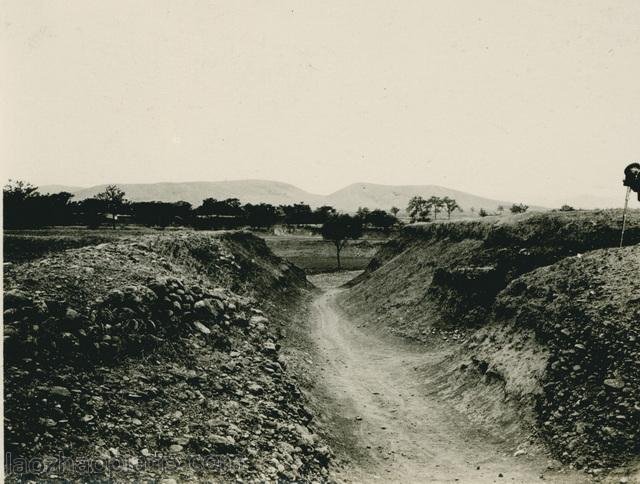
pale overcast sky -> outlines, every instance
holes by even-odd
[[[544,203],[572,193],[623,197],[621,182],[623,166],[640,158],[640,1],[550,1],[367,1],[59,0],[13,0],[2,2],[0,150],[6,177],[26,179],[36,184],[92,185],[101,183],[212,180],[256,178],[286,181],[313,192],[328,193],[356,181],[390,184],[438,184],[496,198]]]

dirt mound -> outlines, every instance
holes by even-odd
[[[201,477],[228,480],[322,479],[332,453],[314,431],[313,416],[278,350],[284,322],[278,309],[286,298],[290,304],[303,295],[308,283],[299,270],[270,254],[263,241],[247,234],[230,233],[215,237],[196,234],[177,234],[69,250],[35,262],[10,266],[5,274],[5,447],[10,457],[5,467],[10,478],[145,479]],[[44,466],[31,466],[35,459]]]
[[[591,250],[618,245],[621,211],[533,214],[499,222],[448,223],[411,226],[381,250],[367,270],[338,298],[342,310],[373,332],[390,332],[415,339],[433,347],[451,347],[451,356],[441,363],[439,376],[430,378],[430,386],[452,405],[527,449],[536,449],[539,435],[562,461],[591,469],[614,465],[638,453],[638,354],[637,339],[638,308],[633,295],[633,276],[638,276],[638,248]],[[640,215],[636,212],[632,215],[625,243],[640,243]]]
[[[543,393],[538,398],[539,425],[541,429],[563,459],[576,462],[580,467],[598,467],[620,462],[640,452],[640,325],[640,298],[636,287],[640,270],[640,247],[629,248],[594,251],[584,256],[568,258],[552,266],[540,269],[515,280],[499,295],[495,310],[497,320],[513,322],[520,327],[534,329],[537,339],[549,349],[550,354],[542,382]]]

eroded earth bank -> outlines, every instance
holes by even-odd
[[[292,264],[273,255],[262,240],[248,233],[174,233],[69,250],[36,260],[4,266],[5,398],[5,469],[10,480],[41,479],[245,482],[636,482],[640,444],[640,296],[637,279],[640,268],[640,250],[636,244],[617,250],[617,213],[529,215],[504,222],[469,222],[409,226],[381,248],[365,272],[309,276]],[[627,235],[628,244],[640,243],[640,219],[632,217]]]
[[[339,459],[337,478],[349,481],[389,480],[411,482],[532,482],[639,481],[637,459],[640,448],[640,297],[638,282],[640,251],[637,245],[615,250],[618,221],[613,213],[531,215],[503,223],[467,223],[409,226],[379,252],[366,271],[342,287],[334,280],[325,285],[335,286],[314,302],[313,334],[321,350],[318,359],[328,400],[334,406],[332,426],[340,437],[333,447]],[[632,224],[628,242],[638,243],[637,218]]]

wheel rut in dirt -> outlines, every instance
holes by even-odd
[[[438,364],[446,355],[448,350],[417,348],[396,340],[384,339],[366,333],[342,315],[336,304],[336,296],[342,289],[329,288],[314,300],[312,314],[312,337],[317,345],[318,356],[322,365],[321,383],[330,412],[338,412],[341,422],[349,422],[350,438],[357,446],[349,463],[336,471],[336,479],[348,482],[369,482],[382,479],[398,482],[500,482],[539,482],[543,474],[546,482],[584,482],[584,475],[578,479],[568,474],[554,475],[548,472],[546,459],[538,456],[515,456],[506,452],[499,438],[474,425],[426,388],[424,371],[437,371]],[[345,432],[344,425],[335,435]]]

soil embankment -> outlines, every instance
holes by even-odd
[[[541,442],[560,461],[598,476],[608,467],[635,461],[640,450],[640,350],[638,339],[637,279],[640,257],[638,246],[621,249],[603,249],[618,244],[620,213],[616,212],[536,214],[496,223],[458,223],[408,227],[401,236],[389,242],[373,260],[368,270],[352,282],[349,289],[336,296],[341,311],[367,334],[380,338],[398,335],[411,338],[428,353],[446,353],[433,372],[430,364],[422,365],[429,388],[452,408],[494,435],[498,435],[528,456],[539,455]],[[633,245],[640,241],[640,216],[633,214],[626,241]]]
[[[333,426],[339,430],[334,438],[349,446],[341,449],[339,441],[334,447],[342,453],[351,455],[353,459],[336,468],[336,478],[348,482],[370,482],[383,479],[392,482],[495,482],[501,478],[517,482],[583,482],[585,477],[552,468],[543,454],[535,457],[515,455],[509,442],[475,424],[431,389],[431,381],[438,376],[443,364],[452,352],[450,348],[426,351],[421,346],[408,344],[400,339],[381,338],[366,332],[343,315],[334,303],[339,290],[329,289],[315,300],[312,313],[312,336],[318,347],[318,361],[323,365],[318,384],[326,391],[326,404],[334,418]]]
[[[61,252],[30,263],[10,265],[5,269],[5,449],[8,453],[5,470],[9,479],[113,479],[160,480],[213,479],[217,481],[254,480],[309,480],[325,478],[332,453],[316,432],[315,418],[280,350],[283,335],[293,316],[296,302],[305,300],[309,285],[300,269],[272,255],[262,240],[245,233],[210,235],[186,233],[138,238]]]

